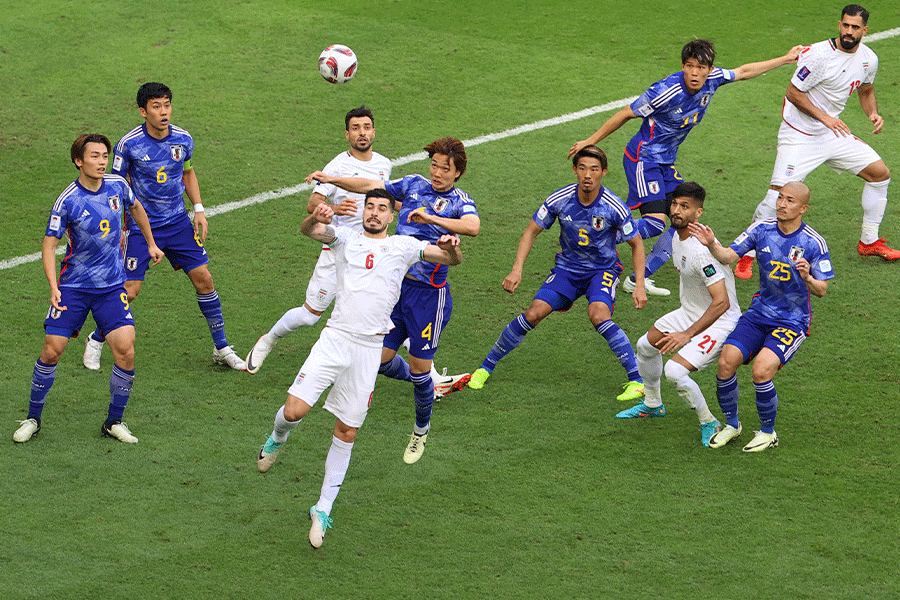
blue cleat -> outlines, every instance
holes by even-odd
[[[708,423],[701,423],[700,427],[701,437],[701,443],[706,447],[710,447],[710,438],[721,430],[721,425],[717,419],[713,421]]]
[[[620,412],[615,416],[618,418],[636,418],[659,417],[664,417],[666,413],[664,405],[653,408],[647,406],[644,402],[641,402],[629,409]]]

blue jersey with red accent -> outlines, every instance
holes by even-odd
[[[403,203],[398,215],[396,230],[396,235],[406,235],[434,243],[443,235],[453,233],[436,225],[407,222],[409,214],[415,210],[423,210],[428,214],[445,218],[458,219],[466,215],[478,216],[476,205],[467,193],[455,187],[443,192],[435,192],[430,181],[420,175],[415,174],[386,182],[385,189]],[[421,282],[437,287],[443,286],[446,282],[448,266],[426,261],[419,261],[409,269],[408,273]]]
[[[152,228],[177,222],[188,218],[183,197],[184,190],[183,173],[189,169],[194,147],[193,139],[187,131],[171,124],[168,135],[161,140],[148,135],[146,125],[142,124],[129,132],[118,143],[114,150],[113,173],[129,178],[135,195],[146,211]],[[129,230],[136,232],[140,230],[132,219],[126,219]]]
[[[67,249],[61,267],[58,284],[59,288],[82,289],[101,289],[122,285],[125,280],[124,262],[120,244],[122,234],[121,227],[123,207],[134,206],[134,196],[126,180],[116,175],[104,175],[99,190],[94,192],[83,187],[77,180],[68,186],[57,199],[52,208],[45,235],[61,238],[64,232],[67,236]]]
[[[715,92],[721,86],[736,80],[734,71],[713,67],[706,81],[698,92],[692,94],[685,85],[683,72],[679,71],[653,84],[630,105],[635,115],[643,120],[641,127],[638,132],[629,142],[624,152],[633,161],[647,161],[663,164],[675,164],[678,149],[692,128],[701,121]]]
[[[561,250],[556,256],[556,265],[574,274],[586,274],[603,269],[621,268],[616,247],[617,232],[621,231],[623,240],[629,240],[639,235],[630,211],[618,197],[602,185],[597,196],[587,207],[578,200],[578,183],[573,183],[556,191],[547,198],[533,216],[533,221],[544,230],[548,229],[555,221],[559,221]]]
[[[741,257],[752,249],[756,250],[759,267],[760,290],[753,298],[749,310],[755,311],[774,321],[788,324],[808,332],[811,320],[810,293],[805,283],[794,266],[796,260],[803,257],[810,265],[810,272],[816,280],[832,279],[834,275],[827,245],[823,237],[804,222],[797,231],[785,235],[778,227],[776,218],[754,223],[729,246]]]

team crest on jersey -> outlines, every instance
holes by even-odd
[[[789,164],[786,169],[785,172],[785,176],[790,178],[793,174],[795,167],[794,165]]]
[[[120,199],[118,195],[108,197],[108,203],[110,207],[113,211],[117,212],[121,209],[121,204]]]
[[[652,181],[648,182],[648,188],[651,194],[658,194],[660,190],[659,183],[656,181]]]
[[[591,223],[593,228],[598,231],[604,229],[605,225],[605,221],[604,217],[597,215],[592,215],[592,219]]]
[[[700,106],[702,107],[706,107],[710,101],[711,95],[712,94],[708,93],[703,95],[700,101]]]
[[[449,199],[444,197],[438,197],[432,206],[433,210],[436,212],[441,212],[447,207],[449,203]]]
[[[172,160],[177,161],[181,161],[184,156],[184,146],[179,144],[170,145],[170,149]]]
[[[54,319],[54,320],[58,319],[61,315],[61,311],[51,306],[48,312],[48,318]]]
[[[135,257],[128,257],[126,260],[126,268],[130,271],[132,271],[136,269],[138,262],[137,258]]]
[[[792,262],[796,262],[803,257],[804,253],[804,248],[795,246],[791,246],[790,252],[789,253],[789,257]]]

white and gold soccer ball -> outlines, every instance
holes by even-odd
[[[358,68],[358,61],[356,55],[353,50],[346,46],[338,44],[334,44],[327,47],[321,54],[318,60],[318,66],[320,74],[331,83],[343,84],[353,78]]]

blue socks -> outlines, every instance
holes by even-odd
[[[774,424],[776,417],[778,402],[777,394],[772,380],[759,383],[755,383],[757,408],[761,424],[761,432],[771,434],[774,432]]]
[[[727,424],[735,428],[739,427],[738,408],[738,402],[739,392],[736,374],[728,379],[724,380],[717,378],[717,395],[720,407],[727,420]]]
[[[673,239],[676,230],[670,226],[656,241],[653,247],[646,258],[645,273],[645,277],[649,277],[657,271],[671,258],[672,252]]]
[[[618,359],[627,373],[629,381],[643,381],[639,374],[638,369],[635,352],[628,337],[620,327],[611,320],[607,320],[600,323],[596,326],[596,330],[606,339],[611,349]]]
[[[416,413],[416,430],[425,430],[429,427],[432,411],[434,399],[434,386],[430,371],[422,373],[410,373],[410,379],[414,385],[414,393]]]
[[[111,400],[109,406],[107,424],[117,421],[121,421],[123,414],[131,393],[135,372],[136,371],[123,369],[117,365],[114,364],[110,380],[110,386]]]
[[[481,367],[492,373],[498,362],[522,342],[526,334],[535,327],[525,319],[524,314],[521,314],[508,324],[503,330],[489,353],[482,363]]]
[[[412,381],[410,377],[410,368],[407,362],[400,356],[395,354],[395,355],[391,361],[380,364],[378,373],[394,379],[406,381]]]
[[[57,365],[47,365],[39,359],[36,362],[33,373],[28,418],[40,420],[46,397],[54,383]]]
[[[219,349],[229,346],[224,331],[224,320],[220,300],[215,290],[208,294],[197,294],[197,301],[201,311],[206,319],[216,348]]]

